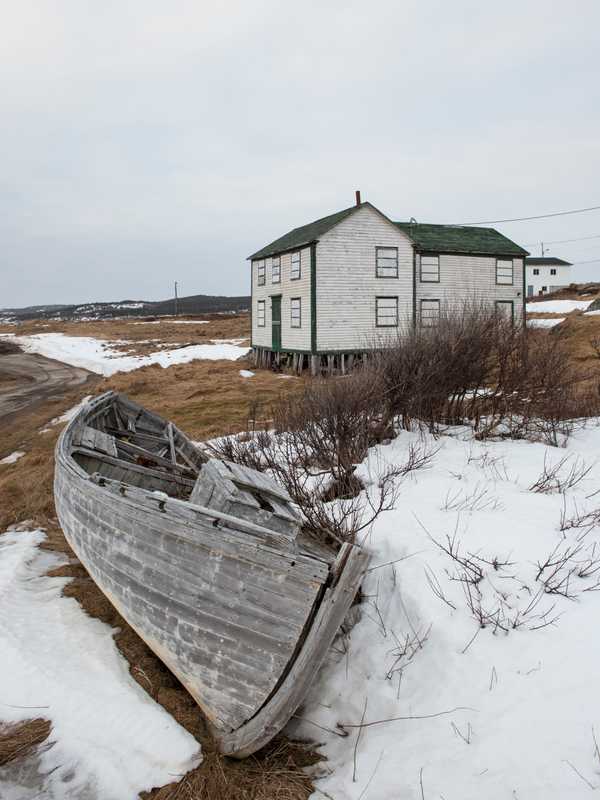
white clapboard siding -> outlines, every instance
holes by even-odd
[[[371,208],[363,207],[323,235],[317,245],[316,266],[317,326],[317,350],[321,352],[340,350],[364,350],[377,341],[396,334],[396,329],[376,327],[376,296],[398,297],[398,314],[401,325],[412,316],[413,249],[410,241],[400,230]],[[398,278],[376,278],[376,251],[376,247],[398,247]]]
[[[456,305],[471,301],[484,301],[492,303],[496,301],[513,301],[515,321],[521,316],[523,305],[523,258],[513,258],[513,285],[496,285],[496,257],[487,257],[460,255],[448,255],[440,254],[439,259],[439,283],[421,281],[420,256],[417,255],[416,281],[417,315],[420,315],[420,300],[435,299],[440,300],[440,308]]]
[[[302,350],[309,351],[311,346],[311,326],[310,273],[311,267],[309,246],[301,249],[301,274],[299,279],[291,280],[291,252],[280,255],[280,282],[273,283],[272,257],[265,258],[265,286],[258,286],[257,261],[252,261],[252,346],[272,348],[271,307],[271,296],[281,294],[281,345],[283,350]],[[291,328],[291,298],[301,298],[301,328]],[[265,327],[258,327],[258,302],[265,300]]]

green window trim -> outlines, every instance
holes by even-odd
[[[375,299],[375,324],[377,328],[398,328],[398,296],[377,296]]]
[[[290,280],[299,280],[301,277],[301,251],[297,250],[299,251],[292,252],[291,257]]]
[[[514,285],[514,259],[508,259],[496,258],[496,285],[508,286],[509,285]]]
[[[257,286],[264,286],[266,281],[266,272],[265,259],[256,261],[257,269]]]
[[[514,300],[495,300],[495,307],[497,311],[502,314],[506,314],[506,310],[502,307],[510,306],[510,316],[511,322],[514,326],[515,315]]]
[[[375,253],[376,268],[375,273],[376,278],[398,278],[398,247],[376,246]]]
[[[290,299],[290,328],[298,329],[302,327],[301,320],[302,315],[301,304],[301,297],[294,297]]]
[[[257,327],[266,327],[266,300],[257,300]]]
[[[420,283],[440,283],[440,272],[439,255],[422,255],[420,258]]]
[[[440,314],[440,299],[427,298],[420,301],[420,313],[419,315],[421,327],[425,328],[434,327],[439,324]]]
[[[272,258],[271,269],[271,281],[273,284],[277,284],[281,283],[281,260],[280,256],[275,256]]]

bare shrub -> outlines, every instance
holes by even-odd
[[[272,409],[275,431],[247,432],[241,436],[228,437],[212,445],[212,449],[218,456],[260,470],[267,470],[281,482],[303,513],[306,531],[318,538],[337,542],[354,541],[359,532],[369,527],[379,514],[393,507],[397,497],[399,480],[413,471],[427,466],[435,454],[422,443],[408,445],[402,463],[389,465],[375,459],[371,463],[370,485],[365,492],[362,481],[355,474],[356,468],[366,456],[370,447],[395,435],[394,421],[383,397],[380,385],[372,380],[372,370],[362,367],[346,378],[314,381],[306,386],[300,395],[280,400]]]
[[[563,493],[579,484],[591,471],[593,465],[586,466],[585,462],[578,458],[572,459],[571,455],[564,457],[553,465],[548,464],[547,453],[544,457],[543,471],[533,484],[529,487],[530,491],[537,493]],[[568,471],[564,470],[569,467]]]
[[[600,403],[598,395],[590,390],[589,377],[570,358],[563,338],[545,332],[528,331],[497,313],[488,303],[466,302],[462,306],[447,308],[434,328],[405,326],[392,346],[380,347],[375,356],[374,380],[381,385],[389,415],[398,417],[409,430],[415,423],[424,425],[433,433],[439,433],[448,425],[470,425],[478,439],[497,437],[535,439],[553,446],[562,444],[574,428],[586,418],[598,414]]]

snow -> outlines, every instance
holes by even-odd
[[[111,346],[112,343],[89,337],[74,337],[59,333],[46,333],[23,337],[12,337],[12,341],[20,345],[25,352],[35,353],[106,376],[110,376],[118,372],[128,372],[150,364],[158,364],[163,367],[190,362],[197,359],[214,360],[222,359],[235,360],[248,353],[249,348],[226,343],[195,345],[152,353],[144,356],[126,355],[121,354]]]
[[[10,454],[4,458],[0,460],[0,465],[8,465],[16,463],[19,459],[25,455],[25,451],[15,451]]]
[[[524,441],[477,442],[464,435],[424,438],[427,448],[439,448],[429,469],[415,472],[401,484],[396,507],[377,518],[366,543],[372,554],[371,567],[363,586],[362,617],[343,642],[339,640],[288,733],[323,741],[327,775],[318,780],[314,800],[327,796],[341,800],[437,799],[484,800],[575,800],[589,796],[589,785],[600,788],[600,759],[595,752],[592,725],[600,742],[600,697],[596,689],[600,670],[600,641],[597,630],[600,607],[600,591],[583,591],[597,583],[598,573],[584,580],[572,574],[569,586],[575,599],[544,593],[536,572],[551,552],[581,545],[578,569],[600,549],[600,528],[559,531],[560,516],[597,507],[599,498],[590,498],[600,482],[600,466],[594,463],[600,449],[600,429],[592,426],[571,438],[564,450]],[[564,477],[575,463],[592,465],[592,471],[576,486],[562,493],[541,494],[529,490],[546,464],[552,465],[569,456],[561,471]],[[383,463],[404,463],[409,443],[419,443],[419,434],[403,433],[389,445],[374,448],[357,472],[371,488],[376,482]],[[448,546],[446,536],[455,537],[455,546],[483,569],[483,578],[476,587],[459,580],[462,570],[435,542]],[[467,588],[475,598],[480,590],[483,607],[504,626],[509,619],[524,623],[505,632],[491,623],[482,629],[467,606]],[[399,657],[407,642],[414,642],[416,633],[423,646],[414,645],[414,656]],[[337,724],[358,725],[363,717],[369,728],[346,728],[349,736],[342,738]],[[438,585],[449,606],[432,590]]]
[[[591,316],[600,315],[600,310],[592,310],[594,311],[589,311],[585,312],[586,317],[587,316]]]
[[[11,531],[0,535],[0,605],[3,614],[0,629],[0,720],[11,724],[37,716],[52,720],[51,747],[40,751],[36,791],[25,789],[23,770],[12,773],[4,766],[0,779],[0,797],[66,799],[85,797],[106,800],[134,800],[139,792],[174,781],[200,761],[198,742],[186,731],[131,678],[126,661],[117,650],[113,637],[115,630],[84,613],[76,600],[60,595],[69,578],[49,578],[44,573],[64,562],[64,557],[38,549],[46,534],[36,530],[23,532]]]
[[[549,301],[532,302],[528,303],[526,308],[528,313],[554,313],[565,314],[570,313],[576,310],[581,310],[585,311],[593,301],[591,300],[585,301],[579,300],[547,300]]]
[[[564,321],[566,317],[559,317],[555,318],[527,318],[527,327],[547,328],[551,328],[556,326]]]
[[[240,370],[239,373],[241,377],[246,378],[254,377],[255,373],[251,371],[247,370]]]

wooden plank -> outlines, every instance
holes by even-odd
[[[171,460],[174,465],[177,465],[177,459],[174,441],[173,431],[173,427],[170,421],[167,426],[167,434],[169,445]]]
[[[337,584],[328,590],[321,603],[298,655],[290,669],[272,697],[255,716],[236,731],[230,732],[213,731],[220,749],[224,754],[240,758],[245,758],[260,749],[282,729],[300,704],[313,681],[319,667],[358,590],[369,561],[369,555],[363,550],[345,544],[337,557],[344,565]]]
[[[133,455],[138,455],[159,465],[163,466],[171,471],[178,473],[187,473],[195,474],[197,469],[184,466],[174,465],[170,459],[164,458],[157,454],[145,449],[138,445],[122,440],[116,440],[117,448]]]
[[[167,482],[175,482],[188,487],[193,487],[195,482],[178,474],[172,473],[167,473],[117,458],[112,457],[83,447],[73,447],[73,454],[79,453],[87,456],[123,469],[129,471],[145,474],[158,478]]]

